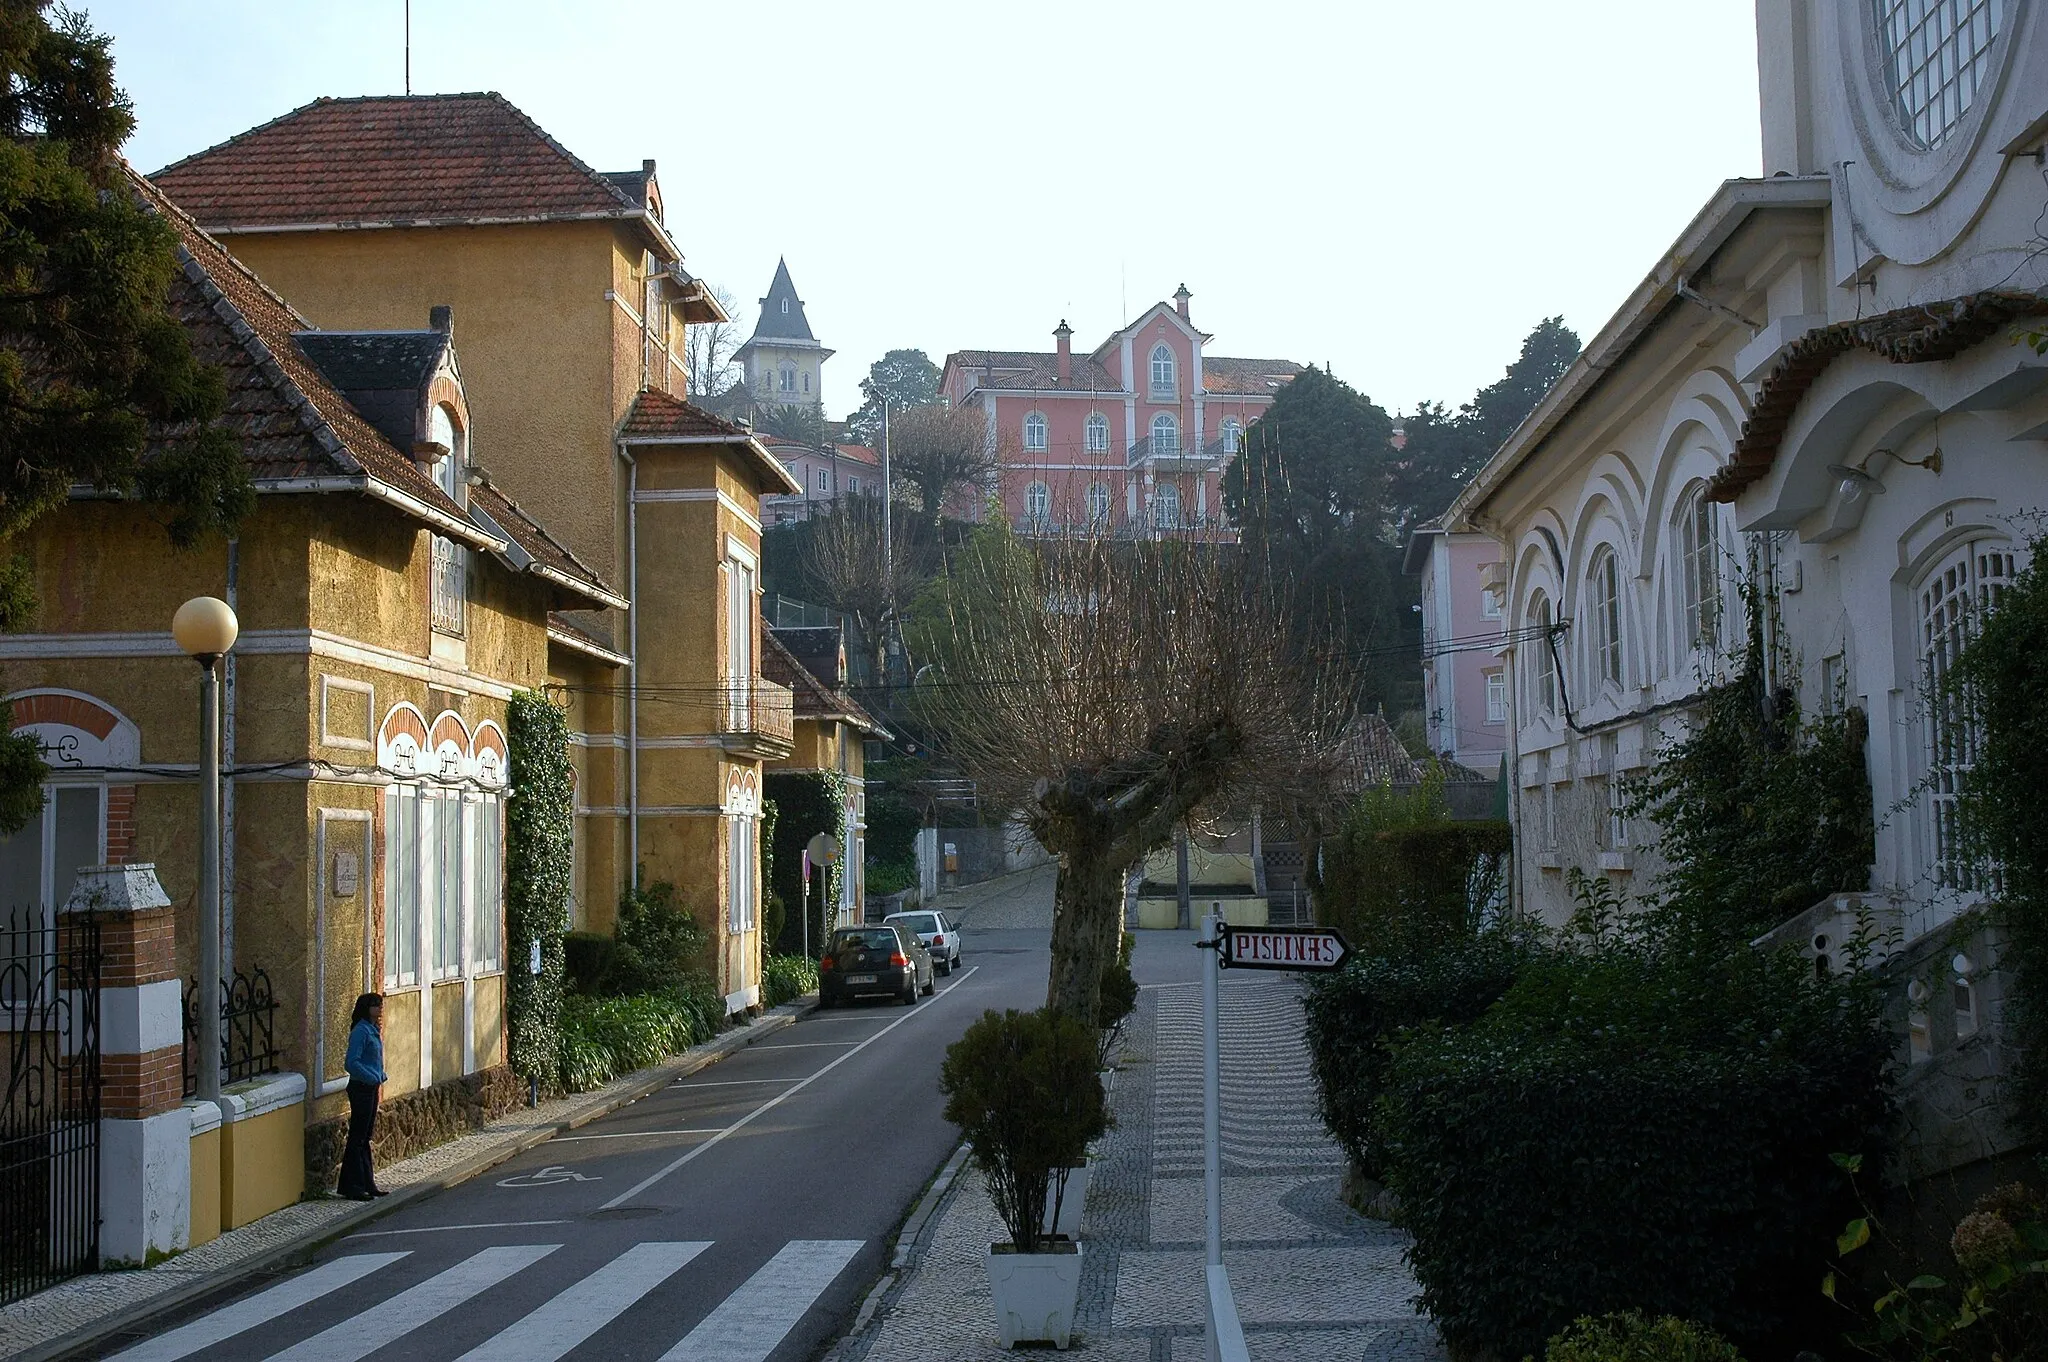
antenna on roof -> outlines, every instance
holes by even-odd
[[[410,70],[410,0],[404,0],[404,93],[409,97],[411,93]]]

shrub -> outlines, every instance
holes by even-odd
[[[560,1080],[565,1090],[580,1091],[596,1087],[620,1076],[652,1065],[716,1034],[720,1000],[699,988],[623,997],[593,997],[573,995],[564,1001]]]
[[[866,891],[871,896],[894,894],[917,884],[917,869],[914,859],[906,861],[879,860],[870,856],[866,869]]]
[[[1099,994],[1097,1021],[1100,1028],[1099,1062],[1106,1065],[1124,1023],[1134,1011],[1139,997],[1139,987],[1129,967],[1136,936],[1126,931],[1122,936],[1116,958],[1105,968]]]
[[[764,1006],[773,1007],[797,997],[816,991],[819,985],[818,964],[805,956],[769,955],[764,964],[762,984]]]
[[[1325,842],[1314,896],[1319,923],[1340,929],[1351,942],[1402,957],[1475,934],[1503,886],[1511,835],[1507,823],[1496,821],[1452,821],[1443,793],[1442,773],[1433,767],[1421,786],[1400,789],[1388,784],[1361,793],[1336,834]]]
[[[1878,1154],[1890,1113],[1885,1077],[1891,1047],[1866,980],[1817,978],[1793,956],[1714,950],[1673,937],[1654,949],[1626,939],[1532,959],[1503,997],[1474,1025],[1413,1031],[1398,1044],[1379,1114],[1391,1184],[1400,1195],[1424,1305],[1453,1346],[1522,1357],[1579,1316],[1633,1309],[1688,1318],[1779,1354],[1826,1337],[1815,1282],[1854,1199],[1830,1158],[1837,1151]]]
[[[1088,1144],[1108,1128],[1094,1036],[1082,1022],[1048,1008],[1033,1013],[986,1011],[945,1054],[940,1086],[947,1098],[944,1115],[959,1126],[972,1145],[974,1161],[987,1179],[990,1196],[1017,1252],[1039,1252],[1048,1197],[1063,1192],[1067,1169],[1084,1161]]]
[[[1709,1328],[1672,1316],[1648,1318],[1636,1311],[1577,1319],[1570,1328],[1550,1339],[1544,1354],[1544,1362],[1742,1362],[1741,1354],[1733,1345]]]
[[[648,886],[630,889],[621,897],[612,958],[603,979],[603,992],[618,996],[660,992],[685,985],[701,976],[701,967],[708,940],[672,883],[658,882]]]
[[[1312,977],[1305,994],[1306,1032],[1323,1121],[1360,1173],[1377,1180],[1385,1179],[1385,1148],[1376,1126],[1378,1100],[1384,1091],[1392,1061],[1389,1043],[1401,1029],[1430,1022],[1465,1023],[1478,1019],[1504,993],[1541,947],[1528,932],[1502,929],[1428,953],[1399,958],[1371,957],[1356,959],[1334,974]]]
[[[593,996],[603,991],[604,983],[616,957],[613,938],[608,934],[584,931],[572,931],[563,935],[566,983],[571,992]]]
[[[542,1080],[558,1071],[564,961],[562,941],[572,889],[574,784],[566,712],[538,691],[516,692],[507,707],[506,727],[510,767],[517,775],[507,796],[505,886],[507,1055],[512,1068],[523,1076]],[[539,971],[530,967],[537,954]]]

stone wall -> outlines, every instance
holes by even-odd
[[[374,1163],[380,1168],[474,1131],[525,1101],[525,1084],[507,1067],[499,1066],[407,1093],[381,1104],[372,1146]],[[346,1141],[348,1120],[345,1116],[309,1123],[305,1132],[306,1187],[310,1195],[333,1189]]]

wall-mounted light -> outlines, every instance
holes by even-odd
[[[1939,476],[1943,466],[1943,453],[1938,443],[1930,454],[1920,459],[1909,458],[1890,448],[1874,448],[1854,465],[1838,464],[1828,465],[1828,471],[1842,479],[1840,489],[1845,496],[1852,494],[1852,485],[1863,495],[1879,494],[1886,490],[1878,476],[1868,469],[1871,461],[1881,455],[1890,458],[1903,466],[1925,468]]]

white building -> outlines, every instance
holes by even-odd
[[[797,296],[786,262],[780,259],[768,295],[759,300],[760,313],[753,333],[734,355],[742,367],[744,385],[756,405],[813,406],[822,402],[822,365],[835,352],[822,346],[812,332],[801,297]]]
[[[1900,927],[1915,980],[1910,1057],[1960,1080],[1995,1074],[1997,1061],[1965,1046],[1998,994],[1987,945],[1929,935],[1979,900],[1980,890],[1957,852],[1952,817],[1953,768],[1923,697],[1971,610],[1990,603],[2023,556],[2026,510],[2048,510],[2048,361],[2014,339],[2020,324],[2048,313],[2048,169],[2048,12],[2027,0],[1758,0],[1764,179],[1726,181],[1567,372],[1452,506],[1447,526],[1491,534],[1505,555],[1518,902],[1552,922],[1569,912],[1569,867],[1640,881],[1655,871],[1638,848],[1648,838],[1610,810],[1619,780],[1650,761],[1739,643],[1738,567],[1757,562],[1775,581],[1769,627],[1780,631],[1804,710],[1853,704],[1869,717],[1868,767],[1878,827],[1869,906]],[[1921,1135],[1922,1166],[1947,1166],[1998,1151],[2001,1137],[1975,1104]],[[1841,926],[1832,906],[1797,923],[1810,948]]]

